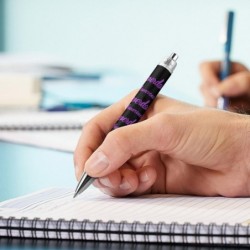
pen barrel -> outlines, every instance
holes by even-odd
[[[224,59],[221,64],[221,66],[220,79],[223,80],[227,78],[230,75],[231,71],[231,65],[229,53],[225,53],[225,55]],[[229,105],[229,99],[230,98],[223,96],[218,99],[217,107],[218,109],[227,110]]]
[[[227,54],[226,52],[225,57],[221,64],[221,68],[220,79],[223,80],[229,76],[231,72],[231,64],[229,54]]]
[[[148,109],[156,97],[157,95],[171,75],[170,71],[164,67],[158,64],[147,80],[130,103],[124,112],[117,121],[113,127],[112,131],[113,130],[117,128],[133,124],[139,122],[139,121]]]

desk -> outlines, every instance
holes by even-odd
[[[42,189],[54,186],[55,187],[68,187],[75,188],[76,182],[74,174],[73,159],[73,154],[45,149],[9,143],[0,142],[0,201],[22,195]],[[31,250],[35,249],[44,250],[55,250],[59,249],[68,250],[78,250],[82,249],[101,250],[131,249],[136,250],[140,250],[144,249],[151,250],[183,250],[181,249],[190,250],[200,249],[202,250],[229,249],[225,247],[220,247],[172,245],[142,244],[94,242],[69,241],[39,240],[8,239],[4,238],[0,240],[0,250]],[[237,249],[244,249],[246,248],[241,248],[237,247]]]

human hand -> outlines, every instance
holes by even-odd
[[[141,122],[114,130],[109,132],[113,125],[130,102],[134,95],[132,94],[101,112],[86,125],[80,138],[74,156],[76,176],[78,181],[84,169],[91,177],[99,177],[93,184],[104,192],[112,196],[140,195],[147,193],[168,193],[212,196],[219,195],[232,197],[237,196],[250,196],[249,181],[249,152],[248,127],[249,119],[243,115],[207,108],[198,108],[160,95],[152,105]]]
[[[200,69],[202,78],[201,91],[203,95],[205,102],[205,106],[215,107],[217,106],[218,98],[222,96],[229,97],[229,106],[228,110],[239,113],[250,113],[250,72],[245,66],[241,64],[236,62],[232,62],[231,67],[232,74],[224,80],[220,81],[219,77],[221,66],[221,61],[211,61],[209,62],[205,62],[201,64]]]

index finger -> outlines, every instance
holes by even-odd
[[[207,85],[215,85],[220,82],[218,75],[219,77],[219,74],[221,66],[221,62],[219,61],[210,61],[208,62],[204,62],[200,64],[200,72],[202,76],[202,81]]]
[[[215,84],[220,82],[220,78],[219,77],[221,69],[221,61],[208,61],[200,64],[200,74],[201,72],[203,82],[205,82],[205,84],[211,85],[215,85]],[[231,74],[233,74],[244,71],[248,71],[247,67],[242,64],[238,62],[231,62]]]
[[[75,173],[78,180],[83,172],[85,163],[90,156],[95,150],[103,141],[108,133],[111,131],[112,127],[126,107],[126,105],[132,97],[134,92],[133,92],[118,102],[112,105],[105,109],[93,118],[84,126],[76,148],[74,154],[74,159]]]

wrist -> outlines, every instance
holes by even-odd
[[[243,133],[242,133],[244,137],[244,143],[243,143],[245,146],[243,150],[245,156],[247,160],[247,164],[249,165],[249,169],[250,167],[250,135],[250,116],[248,115],[240,115],[242,118],[241,131],[243,131]]]
[[[249,182],[250,180],[250,117],[247,115],[241,115],[237,114],[237,121],[234,122],[234,128],[232,131],[238,135],[238,143],[235,143],[239,146],[238,150],[239,158],[237,159],[240,164],[240,167],[244,167],[242,168],[245,169],[248,176]]]
[[[229,174],[231,181],[230,187],[231,189],[229,197],[250,196],[250,135],[250,117],[246,115],[242,115],[233,113],[230,113],[231,117],[229,119],[225,119],[225,122],[228,122],[229,136],[228,140],[230,145],[230,149],[225,153],[225,157],[229,156],[228,157],[232,160],[229,162],[230,168],[227,173]]]
[[[231,136],[236,139],[235,140],[237,145],[236,145],[247,158],[250,159],[250,153],[249,155],[250,145],[250,117],[247,115],[238,114],[232,113],[235,117],[229,121],[230,123]]]

